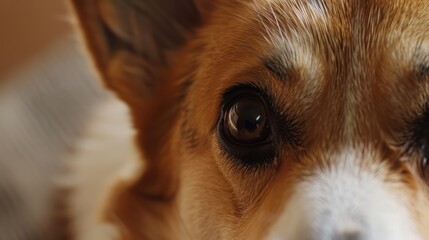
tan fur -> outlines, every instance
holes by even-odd
[[[399,161],[403,147],[398,144],[408,121],[416,116],[429,99],[428,73],[421,75],[417,66],[428,63],[429,49],[429,2],[417,0],[409,1],[396,0],[334,1],[265,0],[234,1],[218,0],[208,3],[204,1],[157,1],[73,0],[96,64],[108,87],[112,89],[130,106],[133,124],[137,130],[136,143],[143,156],[146,171],[131,183],[117,184],[116,173],[101,173],[106,179],[105,191],[95,207],[108,223],[117,226],[123,239],[260,239],[265,237],[291,196],[293,187],[303,178],[319,170],[334,168],[336,163],[332,156],[343,148],[361,146],[374,154],[357,162],[355,167],[374,173],[384,180],[390,191],[405,196],[404,205],[414,216],[421,236],[428,238],[429,218],[427,184],[418,174],[413,163],[420,157],[414,154],[405,161]],[[299,146],[283,146],[277,158],[277,164],[260,171],[246,170],[230,163],[221,152],[216,130],[222,93],[230,87],[245,82],[251,82],[263,86],[275,99],[280,111],[295,119],[301,129]],[[273,75],[260,61],[267,57],[275,57],[288,72],[286,80]],[[85,223],[80,219],[79,208],[73,196],[70,200],[76,227]],[[79,166],[77,172],[92,172],[90,168]],[[81,186],[76,186],[77,195]]]

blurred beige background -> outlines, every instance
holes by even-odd
[[[58,40],[71,33],[72,29],[66,19],[70,19],[67,14],[67,5],[65,1],[57,0],[4,0],[0,2],[0,78],[4,78],[9,73],[47,49]]]
[[[54,212],[54,191],[58,177],[61,173],[63,163],[72,150],[96,104],[105,97],[97,82],[94,74],[89,68],[90,64],[83,53],[81,45],[77,38],[65,0],[2,0],[0,4],[0,240],[24,240],[49,239],[51,233],[55,230],[50,219]]]

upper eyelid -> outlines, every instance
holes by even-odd
[[[404,126],[399,129],[402,133],[401,132],[402,136],[399,137],[399,146],[405,146],[407,152],[408,151],[418,148],[419,142],[419,138],[421,138],[421,135],[425,126],[425,124],[429,124],[429,101],[423,105],[413,114],[408,119],[404,119]]]
[[[234,92],[238,91],[243,92],[247,91],[250,92],[254,92],[260,97],[264,99],[262,100],[268,101],[270,107],[275,105],[274,101],[273,103],[273,98],[269,90],[257,83],[253,82],[249,82],[245,83],[241,83],[233,86],[229,88],[224,91],[221,97],[222,101],[221,102],[222,108],[231,100],[240,94]]]

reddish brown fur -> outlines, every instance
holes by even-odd
[[[131,107],[135,127],[139,130],[137,140],[147,165],[146,172],[130,187],[118,187],[105,217],[113,222],[120,222],[125,239],[198,239],[210,237],[214,239],[261,239],[291,194],[290,190],[298,180],[321,168],[328,168],[333,164],[329,158],[330,154],[340,150],[346,143],[355,146],[364,146],[378,153],[374,159],[364,159],[359,165],[364,169],[370,169],[376,161],[386,168],[379,171],[396,191],[403,191],[412,196],[425,192],[425,186],[408,162],[397,162],[403,148],[397,146],[406,122],[414,117],[429,100],[429,75],[416,72],[418,64],[428,60],[418,56],[429,56],[429,1],[385,1],[381,0],[349,1],[319,1],[327,8],[323,16],[311,15],[311,1],[271,1],[286,37],[298,33],[297,37],[283,46],[269,45],[267,28],[279,35],[268,1],[217,1],[210,7],[199,5],[204,15],[192,14],[188,22],[182,19],[182,24],[190,31],[172,33],[179,35],[177,41],[166,46],[156,46],[158,39],[145,41],[152,49],[147,50],[133,38],[151,34],[137,22],[127,19],[127,14],[140,16],[138,8],[122,8],[113,0],[98,1],[102,8],[97,7],[96,1],[73,0],[99,70],[109,87],[117,92]],[[233,85],[245,82],[252,82],[265,87],[285,113],[297,121],[300,131],[298,147],[284,147],[277,160],[277,166],[268,167],[263,171],[245,170],[226,161],[219,148],[215,129],[222,93]],[[283,59],[290,74],[287,79],[279,79],[263,66],[262,59],[276,55],[294,55],[309,57],[301,61],[293,58]],[[429,223],[415,205],[408,208],[419,213],[422,230]],[[184,133],[188,134],[192,144],[184,144]],[[131,22],[132,35],[122,27]],[[308,89],[308,81],[315,81],[315,88]],[[298,14],[304,14],[306,21],[300,21]],[[297,6],[302,7],[300,12],[291,10]]]

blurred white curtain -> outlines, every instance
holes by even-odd
[[[51,214],[54,180],[60,169],[61,163],[73,148],[74,143],[90,114],[92,106],[104,97],[93,74],[88,69],[88,63],[73,36],[61,40],[49,49],[12,73],[1,81],[0,96],[0,240],[48,239],[47,231]]]

